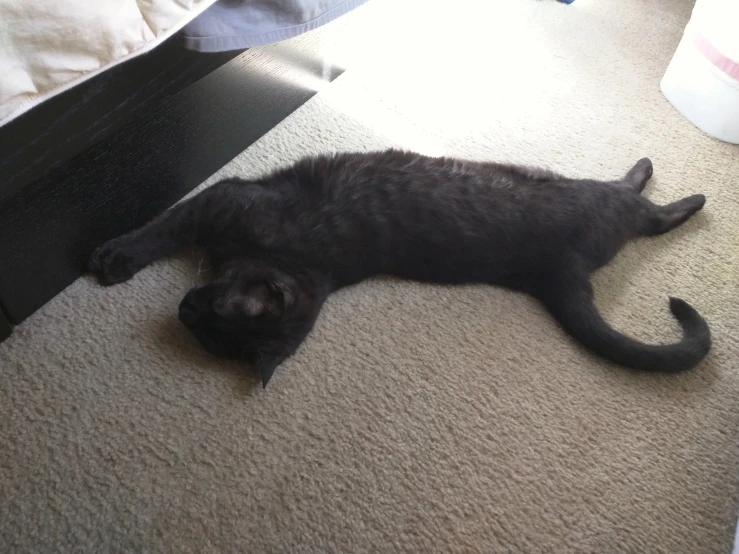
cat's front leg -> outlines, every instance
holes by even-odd
[[[108,241],[94,251],[88,263],[88,271],[95,275],[100,283],[107,286],[124,282],[130,279],[139,271],[154,261],[174,252],[186,244],[196,242],[207,217],[203,217],[205,211],[211,208],[217,197],[212,188],[198,195],[169,209],[144,226],[129,233]]]
[[[106,286],[117,284],[128,280],[149,263],[145,260],[150,257],[143,251],[144,243],[138,239],[137,233],[133,232],[108,241],[96,249],[91,256],[87,268],[89,272],[95,275],[100,283]]]

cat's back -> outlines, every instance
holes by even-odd
[[[533,169],[491,162],[467,160],[450,157],[432,157],[397,149],[376,152],[335,154],[304,159],[289,169],[289,180],[297,187],[301,211],[309,209],[323,213],[332,210],[361,217],[376,215],[401,215],[412,221],[416,217],[435,217],[441,223],[447,218],[488,218],[494,215],[498,218],[513,217],[522,210],[531,215],[555,208],[557,203],[576,208],[585,201],[581,191],[574,190],[573,181],[542,169]]]
[[[338,238],[385,237],[395,240],[438,237],[437,242],[478,237],[494,238],[495,232],[504,228],[509,229],[535,225],[536,220],[547,220],[538,213],[551,207],[545,196],[563,196],[555,190],[560,185],[535,183],[536,179],[516,172],[510,166],[445,157],[432,157],[406,151],[388,150],[379,152],[336,154],[305,159],[295,164],[284,176],[294,193],[290,193],[294,219],[312,233],[314,229],[329,231]]]
[[[290,170],[305,193],[318,196],[344,194],[353,195],[370,193],[374,190],[403,186],[407,188],[413,181],[437,175],[444,165],[441,158],[434,158],[415,153],[398,150],[352,153],[339,153],[306,158],[296,163]]]
[[[494,164],[462,160],[446,157],[433,157],[401,150],[388,150],[375,152],[344,153],[307,158],[298,162],[289,170],[293,180],[299,187],[306,199],[324,203],[339,203],[345,209],[358,202],[377,200],[396,203],[412,202],[417,207],[433,199],[440,200],[444,197],[457,197],[461,195],[488,192],[492,188],[505,188],[512,184],[512,180],[504,171]]]

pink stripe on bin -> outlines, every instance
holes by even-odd
[[[735,80],[739,81],[739,63],[736,62],[725,56],[720,52],[703,36],[698,34],[695,39],[695,44],[699,51],[716,67]]]

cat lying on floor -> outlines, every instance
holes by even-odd
[[[257,369],[265,387],[277,366],[294,353],[310,331],[327,296],[337,289],[382,273],[420,281],[449,284],[487,283],[525,292],[540,300],[569,334],[592,351],[617,364],[643,371],[676,372],[694,368],[707,354],[711,345],[710,331],[704,319],[685,300],[670,298],[670,309],[683,328],[683,340],[670,345],[648,345],[621,334],[604,321],[594,305],[589,273],[609,262],[628,240],[668,232],[687,220],[705,205],[704,195],[694,195],[660,207],[639,194],[652,174],[652,162],[643,158],[620,180],[606,182],[568,178],[546,170],[445,158],[435,158],[393,150],[381,152],[341,154],[309,158],[256,180],[226,179],[160,215],[144,227],[103,244],[93,254],[88,267],[104,286],[124,282],[150,263],[189,243],[205,247],[216,272],[211,283],[188,292],[179,306],[179,317],[212,355],[245,360]]]

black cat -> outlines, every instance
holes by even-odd
[[[146,265],[190,242],[206,248],[216,272],[212,283],[189,291],[179,306],[179,319],[193,332],[206,349],[217,356],[242,359],[256,366],[265,386],[277,366],[295,351],[310,331],[325,299],[332,291],[382,273],[431,283],[488,283],[522,291],[540,300],[568,333],[591,350],[616,363],[642,371],[677,372],[695,367],[711,349],[710,331],[704,319],[685,301],[671,297],[669,307],[683,328],[683,340],[671,345],[648,345],[621,334],[604,321],[593,304],[589,273],[610,261],[627,240],[669,232],[702,208],[706,197],[697,194],[664,206],[658,206],[639,194],[652,174],[651,161],[643,158],[620,180],[610,182],[570,179],[549,171],[508,165],[429,157],[390,149],[383,152],[332,155],[306,159],[258,180],[227,179],[174,207],[140,229],[105,243],[93,253],[89,268],[105,286],[126,281]]]

